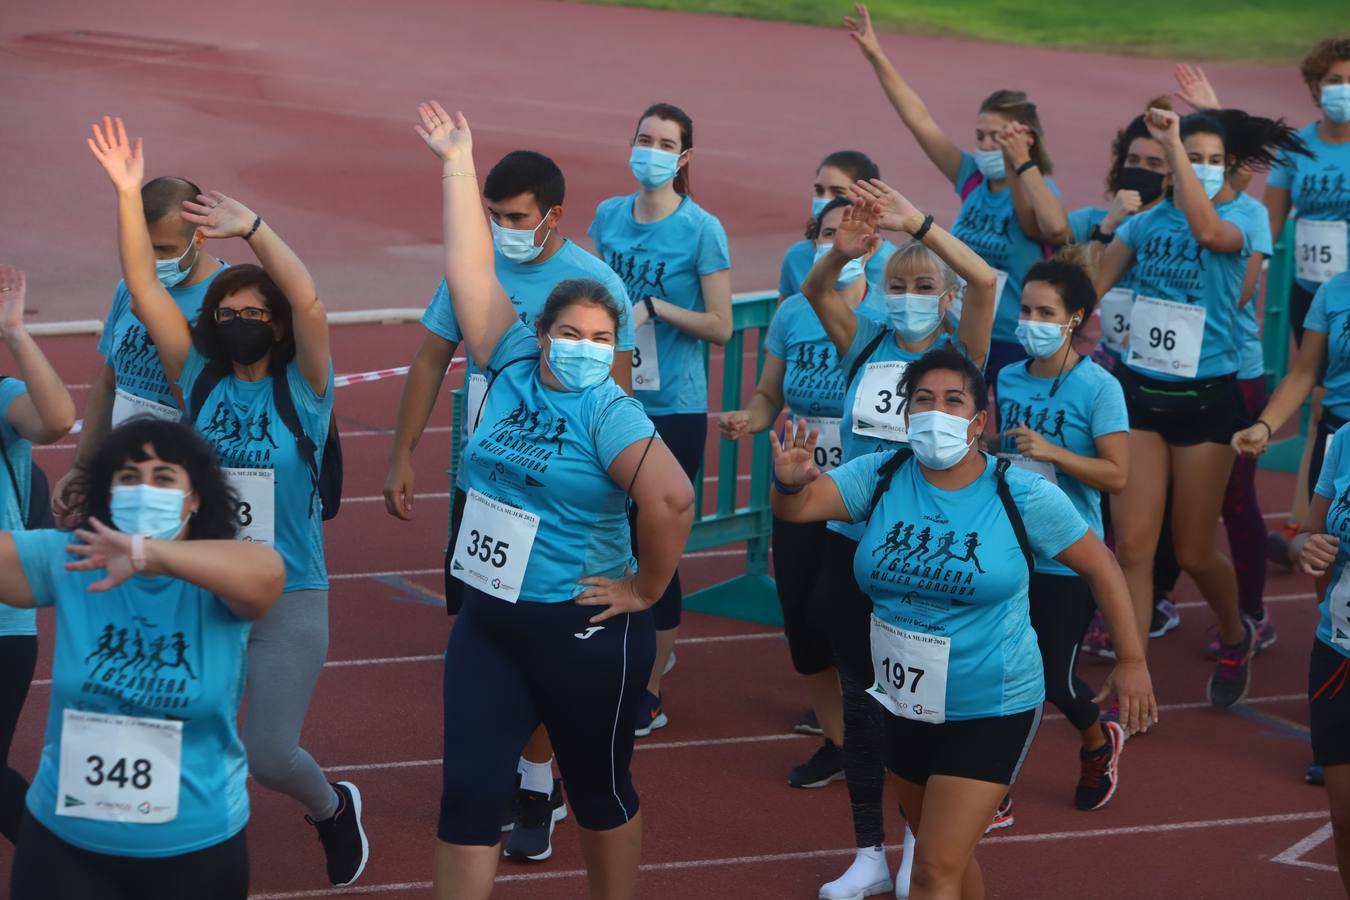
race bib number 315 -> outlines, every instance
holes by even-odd
[[[96,714],[67,709],[63,713],[56,815],[112,822],[156,824],[174,821],[178,813],[181,773],[182,723],[175,721]]]
[[[1295,245],[1296,276],[1306,281],[1322,283],[1347,270],[1348,225],[1346,221],[1316,221],[1299,219],[1296,224]]]

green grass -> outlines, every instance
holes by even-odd
[[[878,30],[949,35],[1038,46],[1099,50],[1191,60],[1229,60],[1287,64],[1301,58],[1316,41],[1350,25],[1350,13],[1345,0],[1266,0],[1109,0],[1103,3],[1086,0],[933,0],[874,0],[869,7]],[[588,0],[598,3],[717,14],[835,26],[851,10],[852,3],[817,0]]]

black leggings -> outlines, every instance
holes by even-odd
[[[457,541],[460,524],[467,502],[467,493],[456,486],[452,492],[452,499],[449,540],[446,548],[444,560],[444,585],[447,614],[453,616],[460,612],[463,602],[464,583],[452,574],[452,559]]]
[[[25,813],[12,873],[11,900],[222,900],[245,900],[248,894],[249,863],[244,829],[229,839],[199,851],[163,858],[118,857],[90,852],[66,843]]]
[[[854,577],[853,564],[857,543],[833,531],[826,531],[821,576],[817,584],[825,608],[830,611],[830,637],[842,689],[844,729],[843,764],[850,799],[857,847],[880,847],[884,842],[882,805],[885,777],[884,750],[884,709],[866,693],[874,684],[870,642],[871,599],[860,590]]]
[[[772,525],[772,544],[776,590],[784,621],[784,631],[795,672],[804,676],[816,675],[834,666],[833,652],[829,635],[829,610],[820,601],[825,599],[816,587],[824,567],[822,551],[827,530],[824,522],[800,524],[787,522],[774,518]]]
[[[669,449],[689,479],[694,482],[703,463],[707,434],[707,413],[682,413],[650,417],[661,440]],[[652,609],[656,631],[667,631],[678,627],[681,621],[683,596],[678,568],[669,585]],[[640,560],[640,553],[637,544],[636,507],[633,503],[630,514],[634,555]],[[701,514],[701,510],[695,510],[695,518]]]
[[[1082,731],[1093,725],[1099,718],[1099,709],[1093,701],[1094,692],[1075,674],[1078,651],[1096,609],[1094,598],[1086,581],[1081,577],[1034,573],[1030,582],[1030,618],[1037,635],[1042,660],[1047,701],[1055,705],[1077,730]]]
[[[38,642],[36,636],[0,636],[0,834],[12,843],[16,843],[20,824],[24,813],[24,799],[29,786],[27,780],[18,772],[8,767],[8,760],[14,733],[32,681],[38,654]]]

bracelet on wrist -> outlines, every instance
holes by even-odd
[[[1262,419],[1258,418],[1254,424],[1258,424],[1266,427],[1268,435],[1268,439],[1273,437],[1273,430],[1268,422],[1267,422]]]
[[[1114,233],[1105,231],[1099,225],[1094,225],[1090,235],[1090,241],[1095,241],[1104,244],[1110,244],[1114,238]]]
[[[243,239],[246,241],[250,240],[259,229],[262,223],[261,215],[255,215],[255,219],[249,231],[243,235]]]
[[[1020,176],[1029,170],[1037,167],[1037,163],[1033,160],[1029,159],[1015,169],[1015,174]]]
[[[925,216],[919,228],[912,234],[912,239],[916,241],[922,241],[931,229],[934,222],[934,217],[930,214]]]
[[[786,485],[779,480],[775,471],[771,477],[772,484],[779,493],[790,496],[799,493],[803,490],[804,486],[792,486]]]
[[[659,319],[659,317],[653,301],[653,298],[649,296],[643,296],[643,302],[650,319],[655,320]]]
[[[443,180],[448,178],[457,177],[465,177],[476,178],[476,172],[470,171],[453,171],[451,172],[443,173]]]

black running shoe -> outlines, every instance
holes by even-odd
[[[807,709],[799,720],[793,727],[793,732],[806,735],[819,736],[823,736],[823,730],[819,724],[815,711],[812,709]]]
[[[826,738],[818,750],[805,762],[792,769],[788,778],[788,785],[799,788],[819,788],[844,778],[841,749],[832,741]]]
[[[323,821],[316,821],[307,815],[306,820],[315,827],[325,853],[329,880],[335,886],[346,886],[355,883],[363,872],[368,860],[369,846],[362,824],[362,801],[360,792],[352,783],[344,781],[332,785],[339,798],[338,808],[333,817]]]
[[[555,825],[567,817],[567,808],[563,798],[561,780],[554,779],[551,796],[527,790],[518,791],[516,820],[504,847],[504,855],[513,859],[539,861],[547,860],[552,854],[551,838]]]
[[[1104,721],[1100,724],[1106,736],[1106,744],[1095,751],[1080,751],[1081,773],[1074,800],[1075,807],[1080,810],[1090,811],[1102,808],[1112,799],[1118,783],[1118,764],[1125,742],[1125,735],[1121,725],[1112,721]]]

